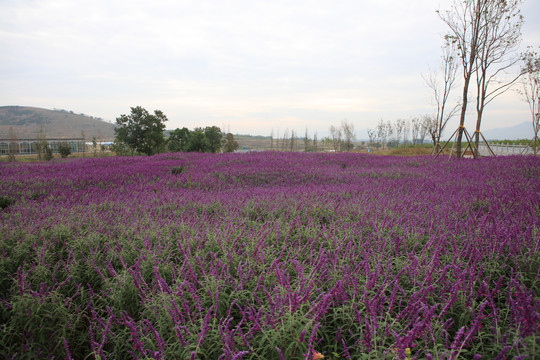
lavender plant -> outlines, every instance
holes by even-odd
[[[540,159],[522,156],[455,161],[419,157],[407,158],[367,156],[358,154],[268,153],[242,154],[163,154],[151,157],[123,157],[73,160],[61,162],[0,164],[0,197],[10,202],[0,209],[0,354],[3,358],[132,359],[316,359],[425,359],[534,358],[539,352],[540,301],[539,297]]]

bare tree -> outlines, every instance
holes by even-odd
[[[336,152],[340,150],[341,149],[342,139],[342,132],[341,128],[336,127],[332,124],[329,129],[330,131],[330,135],[333,147]]]
[[[86,149],[86,135],[83,129],[81,132],[82,141],[83,145],[83,157],[85,157]]]
[[[36,137],[35,147],[39,162],[40,161],[44,159],[47,159],[50,148],[47,140],[46,139],[46,135],[44,131],[43,126],[41,126],[40,130]]]
[[[437,123],[436,119],[434,115],[427,115],[427,114],[423,116],[421,123],[421,130],[426,129],[429,134],[431,138],[432,144],[434,144],[433,153],[437,153],[440,149],[440,145],[438,140],[436,139],[438,138]]]
[[[411,124],[410,120],[404,120],[403,129],[403,144],[406,145],[407,145],[408,140],[411,129]]]
[[[288,147],[289,133],[288,129],[285,129],[282,140],[282,151],[285,151]]]
[[[405,120],[401,119],[397,119],[395,122],[394,128],[395,130],[395,138],[394,140],[397,147],[399,147],[400,143],[404,130],[405,124]]]
[[[9,141],[7,150],[8,156],[8,161],[16,161],[16,154],[19,153],[19,147],[17,141],[17,136],[15,132],[11,126],[9,129]]]
[[[420,129],[421,123],[418,117],[415,117],[411,119],[411,140],[413,145],[416,145],[418,141],[418,136]]]
[[[97,153],[98,143],[96,136],[93,136],[92,139],[93,156],[93,157],[97,157]]]
[[[385,128],[386,126],[386,133],[388,140],[387,146],[389,146],[389,143],[392,141],[395,131],[394,127],[390,120],[389,119],[386,123]]]
[[[100,145],[100,152],[101,156],[103,156],[105,149],[103,134],[101,130],[101,128],[98,132],[98,137]]]
[[[432,71],[423,79],[433,93],[433,98],[436,108],[436,114],[433,120],[434,127],[430,126],[430,132],[435,147],[434,151],[438,151],[440,146],[439,144],[441,136],[449,120],[456,114],[460,107],[458,103],[448,110],[447,105],[450,94],[455,83],[458,64],[456,57],[456,50],[453,42],[448,42],[442,49],[440,69],[442,72],[442,78],[436,71]]]
[[[341,127],[341,131],[343,135],[343,144],[345,148],[346,151],[350,151],[352,150],[354,146],[353,142],[356,138],[356,134],[355,132],[354,125],[346,120],[342,120]]]
[[[384,149],[384,146],[388,137],[388,129],[385,122],[381,119],[380,119],[377,125],[377,138],[378,138],[381,145],[382,149]]]
[[[456,147],[457,157],[461,159],[461,143],[464,131],[464,126],[468,100],[467,102],[470,81],[476,68],[476,61],[478,52],[481,29],[484,26],[482,22],[483,18],[482,13],[487,12],[489,2],[499,0],[454,0],[451,9],[443,12],[437,11],[440,17],[449,28],[449,33],[445,37],[447,43],[452,44],[456,46],[458,56],[460,60],[463,73],[463,87],[460,118]]]
[[[317,133],[315,130],[313,137],[312,147],[312,151],[317,152],[318,150],[318,146]]]
[[[522,72],[524,76],[522,83],[522,89],[519,91],[528,104],[531,114],[534,134],[533,141],[533,148],[534,154],[538,153],[539,140],[538,135],[540,128],[540,56],[530,48],[523,56],[524,67],[523,67]]]
[[[309,147],[310,143],[310,140],[308,136],[308,130],[306,126],[305,131],[305,133],[303,141],[304,143],[304,152],[306,152],[310,151]]]
[[[273,139],[274,131],[272,127],[270,137],[270,150],[273,150]]]
[[[484,0],[488,6],[481,14],[481,24],[478,51],[476,61],[477,99],[476,103],[477,119],[474,137],[475,141],[474,151],[477,155],[482,117],[485,107],[495,98],[506,91],[519,78],[520,74],[508,80],[501,80],[500,75],[506,74],[508,70],[518,63],[520,59],[518,56],[511,56],[518,48],[521,38],[521,27],[523,23],[523,18],[518,7],[522,0],[488,1]]]
[[[373,148],[375,145],[377,134],[375,129],[368,129],[367,132],[369,140],[369,148]]]
[[[514,51],[519,42],[521,26],[523,19],[519,12],[518,6],[522,0],[454,0],[450,10],[443,12],[438,12],[440,17],[449,28],[449,32],[445,37],[447,43],[455,45],[460,60],[463,73],[463,89],[459,127],[457,131],[457,139],[456,150],[458,158],[462,157],[461,144],[467,107],[467,98],[470,84],[473,74],[476,74],[477,82],[477,112],[476,141],[478,143],[481,120],[484,108],[490,101],[508,88],[516,79],[499,84],[494,90],[488,90],[490,83],[495,83],[497,75],[505,71],[514,64],[516,60],[508,60],[508,54]]]

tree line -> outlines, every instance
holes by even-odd
[[[375,129],[368,129],[369,147],[381,149],[411,144],[416,145],[423,145],[428,134],[434,144],[437,140],[437,128],[436,119],[428,114],[422,116],[409,119],[398,119],[394,121],[388,121],[379,120]]]
[[[132,107],[129,115],[123,114],[116,119],[115,132],[115,139],[111,149],[118,155],[138,154],[153,155],[164,152],[205,152],[214,153],[222,151],[227,152],[232,152],[238,149],[238,145],[232,133],[224,134],[218,126],[198,127],[191,131],[185,127],[171,131],[168,138],[165,137],[165,122],[168,121],[167,117],[161,110],[155,110],[153,114],[142,107]]]
[[[304,136],[300,137],[294,129],[290,131],[286,129],[281,137],[278,129],[276,137],[273,128],[270,135],[270,149],[276,151],[301,151],[302,147],[304,152],[315,152],[324,149],[332,148],[335,151],[349,151],[353,150],[356,137],[355,126],[346,119],[341,122],[340,126],[331,125],[329,128],[329,136],[324,137],[319,142],[316,130],[310,138],[306,127]]]
[[[168,150],[172,152],[178,152],[182,151],[189,152],[203,152],[216,153],[221,151],[226,152],[232,152],[238,149],[239,146],[232,133],[224,134],[218,126],[211,126],[206,128],[198,127],[191,131],[185,127],[176,129],[170,132],[168,140],[167,139]]]

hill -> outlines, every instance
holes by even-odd
[[[487,140],[508,140],[529,139],[533,137],[533,131],[532,124],[529,120],[529,122],[524,122],[513,126],[502,128],[498,128],[486,130],[482,132],[484,136]]]
[[[105,141],[114,140],[114,125],[98,118],[65,110],[51,110],[33,107],[17,106],[2,106],[0,109],[0,138],[7,139],[10,135],[9,129],[12,127],[18,139],[34,139],[42,128],[47,138],[80,138],[84,130],[86,140],[91,140],[92,137],[101,138]]]

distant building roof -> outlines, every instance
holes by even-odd
[[[86,139],[82,138],[46,138],[43,140],[48,141],[83,141]],[[0,141],[5,141],[10,142],[14,141],[18,142],[27,141],[25,142],[32,141],[36,141],[41,140],[36,138],[29,139],[25,138],[5,139],[7,138],[1,139],[0,137]]]

